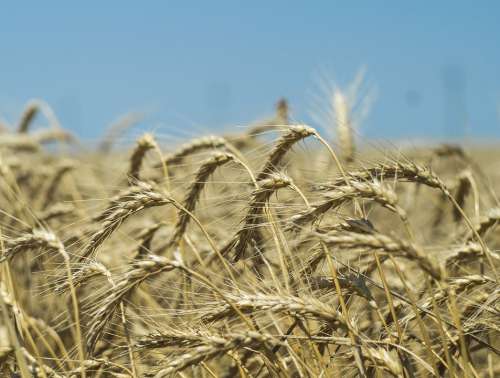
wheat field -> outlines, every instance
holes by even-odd
[[[500,154],[492,147],[445,145],[407,149],[378,145],[357,145],[346,115],[337,109],[337,137],[332,140],[309,126],[290,123],[286,101],[278,102],[275,116],[235,133],[197,136],[178,145],[146,133],[126,148],[116,143],[134,121],[133,115],[126,116],[107,131],[98,145],[80,150],[77,139],[60,126],[52,109],[39,99],[28,104],[16,125],[6,125],[0,134],[0,229],[1,235],[0,280],[0,376],[5,377],[401,377],[491,377],[500,376],[500,289],[498,284],[500,223]],[[38,130],[30,127],[38,113],[45,115],[50,126]]]

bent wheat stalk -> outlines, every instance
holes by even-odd
[[[75,290],[71,273],[70,258],[62,243],[55,234],[45,230],[34,230],[32,233],[21,236],[21,237],[0,242],[3,252],[0,262],[11,259],[22,251],[38,248],[44,248],[49,251],[58,253],[62,257],[64,261],[69,288],[73,307],[74,325],[76,333],[76,346],[80,363],[84,363],[85,355],[82,342],[80,318],[78,299]]]
[[[110,152],[112,148],[114,142],[126,131],[142,120],[145,117],[139,113],[131,112],[125,114],[121,116],[111,123],[102,139],[99,143],[97,148],[99,152],[106,154]]]
[[[500,223],[500,208],[493,208],[488,211],[486,216],[474,227],[474,232],[470,231],[466,239],[467,242],[473,241],[476,233],[482,237],[486,234],[488,230],[489,230],[495,226]]]
[[[103,263],[96,261],[91,261],[86,263],[82,268],[76,271],[72,278],[74,287],[77,288],[84,285],[87,281],[94,277],[98,276],[102,276],[106,278],[108,282],[112,283],[111,273],[110,272]],[[65,292],[69,289],[69,281],[65,281],[59,284],[53,289],[56,294],[61,294]]]
[[[38,112],[42,112],[50,123],[52,127],[56,129],[60,129],[59,122],[53,111],[49,105],[43,101],[39,99],[31,99],[25,106],[18,123],[18,133],[27,133],[30,126],[33,120]]]
[[[217,153],[208,159],[201,165],[196,174],[194,180],[188,189],[187,193],[183,202],[183,209],[179,209],[178,220],[174,228],[174,232],[167,245],[166,249],[170,248],[180,240],[185,232],[189,221],[191,217],[184,209],[190,212],[194,211],[196,204],[207,181],[217,168],[235,159],[234,155],[226,153]]]
[[[375,179],[382,181],[392,179],[399,181],[405,181],[423,184],[432,188],[436,188],[442,190],[448,190],[443,182],[430,168],[422,166],[413,162],[394,161],[390,163],[381,163],[377,164],[372,167],[357,171],[351,171],[348,176],[359,181],[371,181]],[[339,177],[325,184],[316,185],[314,188],[318,190],[335,190],[336,187],[343,185],[345,181],[344,177]]]
[[[73,143],[77,142],[76,137],[67,130],[61,129],[45,128],[30,134],[29,135],[33,138],[35,142],[41,145],[55,141],[70,143]]]
[[[142,210],[147,208],[169,204],[176,202],[168,195],[159,192],[150,185],[143,182],[138,182],[133,186],[114,197],[109,205],[95,220],[101,222],[101,228],[93,234],[79,257],[79,261],[94,256],[100,245],[122,224],[124,220]]]
[[[123,278],[116,282],[110,293],[102,301],[100,306],[92,312],[92,320],[89,329],[87,339],[87,347],[89,352],[92,353],[98,340],[101,336],[107,323],[111,319],[122,300],[146,279],[154,275],[176,269],[182,268],[182,264],[177,261],[172,261],[160,256],[150,255],[146,259],[134,262],[132,268],[125,274]]]
[[[51,180],[45,192],[45,198],[42,206],[42,210],[45,210],[52,202],[55,195],[56,190],[64,176],[74,168],[74,164],[69,161],[61,164],[56,171]]]
[[[315,233],[318,238],[328,245],[330,245],[347,248],[369,248],[394,254],[398,254],[409,259],[417,261],[421,268],[436,280],[441,280],[442,276],[442,268],[431,256],[427,256],[420,248],[415,245],[378,233],[367,234],[355,233],[348,233],[329,234]]]
[[[258,183],[260,188],[253,191],[246,216],[243,220],[243,224],[236,234],[226,246],[222,248],[221,253],[225,255],[234,248],[235,254],[233,261],[237,261],[243,257],[244,257],[248,243],[255,237],[258,225],[266,204],[273,193],[282,188],[291,186],[292,184],[291,180],[287,177],[281,174],[272,174],[266,179]]]
[[[280,162],[284,156],[291,148],[296,143],[303,139],[317,134],[313,128],[301,125],[292,125],[284,135],[278,140],[256,178],[257,182],[264,179],[273,172],[278,169]]]
[[[223,336],[206,336],[203,341],[203,345],[195,347],[188,352],[172,359],[165,364],[154,376],[154,378],[162,378],[183,370],[190,366],[196,365],[221,355],[225,354],[234,349],[238,349],[249,348],[253,350],[266,349],[270,350],[277,345],[284,344],[272,336],[256,332],[250,332],[243,334],[228,334]]]
[[[144,157],[147,152],[148,151],[156,147],[156,142],[151,134],[145,133],[137,142],[136,147],[133,152],[130,159],[130,167],[128,173],[129,178],[131,183],[140,180],[139,174]]]
[[[60,240],[52,233],[42,229],[36,229],[31,232],[17,238],[4,240],[4,253],[0,258],[0,262],[13,259],[17,255],[22,252],[40,248],[43,248],[49,251],[58,252],[61,247]]]
[[[358,198],[371,199],[379,203],[390,210],[396,212],[402,219],[406,220],[406,212],[397,205],[397,195],[393,190],[376,180],[372,182],[363,182],[351,180],[349,185],[340,185],[333,190],[325,194],[326,199],[319,203],[313,204],[310,209],[307,209],[300,213],[291,217],[290,224],[287,228],[292,229],[302,225],[316,221],[319,217],[331,209],[335,209],[341,206],[348,201]]]
[[[376,178],[382,181],[391,178],[397,180],[418,183],[440,190],[452,204],[456,210],[461,215],[471,232],[473,236],[481,246],[484,254],[491,268],[497,278],[497,273],[491,252],[483,241],[481,236],[472,223],[470,219],[465,213],[443,181],[429,168],[423,167],[413,162],[401,162],[397,161],[390,164],[379,164],[371,168],[356,172],[350,172],[349,176],[357,178],[359,180],[367,180]],[[324,185],[320,185],[315,188],[322,190],[330,190],[340,185],[342,181],[347,182],[344,176]]]
[[[289,123],[289,112],[287,100],[283,98],[276,103],[276,111],[274,117],[271,118],[262,122],[260,122],[249,128],[246,134],[246,138],[254,138],[258,135],[264,132],[275,129],[276,127],[288,125]]]
[[[231,301],[234,306],[244,313],[256,313],[260,311],[270,311],[276,313],[288,313],[300,317],[308,316],[312,318],[320,319],[329,322],[339,322],[345,325],[345,321],[340,313],[334,308],[314,298],[293,296],[289,295],[272,295],[261,293],[251,294],[240,292],[236,295],[227,294],[227,296]],[[207,314],[203,315],[202,319],[207,322],[211,322],[235,316],[234,308],[227,304],[223,304]]]
[[[195,139],[183,145],[177,150],[165,158],[164,163],[168,165],[179,164],[188,156],[204,150],[211,149],[216,150],[222,148],[235,155],[236,156],[240,157],[241,155],[227,140],[221,137],[215,136],[208,136]],[[163,166],[161,162],[153,166],[156,168],[160,168]]]

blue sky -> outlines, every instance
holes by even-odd
[[[147,1],[25,2],[2,3],[0,11],[0,117],[14,122],[27,99],[34,97],[42,98],[52,105],[64,126],[87,139],[96,138],[107,124],[120,114],[132,110],[146,111],[148,115],[142,126],[159,131],[176,130],[188,134],[245,124],[273,112],[273,104],[282,96],[289,99],[295,120],[315,124],[311,115],[317,108],[326,76],[342,86],[348,84],[362,66],[366,67],[369,86],[376,88],[377,97],[370,113],[359,131],[363,137],[389,139],[463,137],[491,138],[500,136],[500,2],[441,1],[437,2],[283,1]]]

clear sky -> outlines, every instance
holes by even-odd
[[[274,103],[281,96],[289,99],[295,120],[314,124],[311,115],[317,108],[326,76],[342,86],[349,83],[361,67],[366,67],[368,82],[377,94],[373,107],[360,132],[365,138],[434,138],[471,136],[485,138],[500,137],[500,2],[494,1],[344,1],[213,1],[31,1],[2,2],[0,9],[0,117],[14,122],[27,99],[41,97],[53,106],[63,125],[85,138],[94,138],[119,114],[132,110],[148,112],[144,127],[157,130],[177,128],[183,131],[225,128],[248,123],[272,112]]]

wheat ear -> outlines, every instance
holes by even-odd
[[[175,164],[179,164],[188,156],[204,150],[216,149],[224,149],[236,155],[236,156],[240,156],[239,152],[225,139],[221,137],[215,136],[207,136],[205,137],[197,138],[183,145],[177,150],[165,158],[164,163],[168,165]],[[153,167],[158,168],[162,167],[162,163],[158,163]]]
[[[168,204],[172,204],[174,201],[171,197],[156,190],[149,184],[142,182],[137,182],[136,185],[124,191],[111,200],[110,204],[95,220],[101,222],[101,228],[91,236],[90,240],[83,250],[79,258],[80,261],[89,257],[93,257],[99,247],[121,224],[126,219],[132,215],[146,208],[161,206]]]
[[[268,178],[259,182],[259,189],[254,190],[252,194],[247,213],[243,220],[243,224],[236,234],[226,246],[220,251],[225,256],[230,250],[234,249],[235,253],[233,261],[237,261],[244,256],[248,244],[253,238],[257,232],[256,228],[258,225],[266,204],[273,193],[282,188],[291,186],[292,182],[289,178],[281,174],[270,174]]]
[[[179,209],[178,219],[174,229],[174,232],[168,243],[167,248],[171,247],[181,239],[187,227],[188,223],[191,218],[189,214],[185,210],[185,209],[192,213],[194,210],[197,202],[208,179],[215,171],[219,167],[235,159],[234,155],[226,153],[217,153],[202,163],[202,164],[196,173],[195,178],[189,187],[183,202],[184,209]]]
[[[365,234],[348,232],[350,233],[327,234],[315,233],[318,238],[328,245],[330,245],[347,248],[371,248],[377,250],[381,250],[388,253],[398,254],[409,259],[417,261],[421,268],[438,281],[442,278],[442,269],[438,264],[431,256],[427,256],[418,246],[378,233]]]
[[[370,182],[365,182],[350,180],[349,185],[340,185],[325,194],[326,199],[319,203],[312,205],[310,209],[307,209],[302,212],[291,217],[288,229],[292,229],[302,225],[316,221],[319,217],[331,209],[335,209],[341,206],[348,201],[359,198],[371,199],[379,203],[383,206],[399,214],[404,219],[406,219],[406,214],[404,210],[398,206],[396,193],[391,189],[377,180]]]
[[[182,267],[181,263],[177,261],[172,261],[160,256],[150,255],[146,259],[134,262],[132,268],[120,280],[116,282],[110,293],[102,301],[102,305],[92,312],[92,320],[89,328],[87,340],[87,346],[90,353],[92,353],[98,340],[101,336],[107,323],[111,319],[120,303],[128,294],[145,280],[150,277],[159,273],[173,270]]]
[[[333,94],[332,101],[333,108],[335,115],[337,136],[344,160],[350,162],[354,161],[355,151],[354,139],[352,126],[351,111],[347,98],[339,89],[336,89]]]
[[[281,160],[288,151],[299,141],[312,135],[316,135],[316,131],[312,128],[302,125],[293,125],[288,127],[287,132],[279,139],[270,153],[267,159],[256,178],[257,181],[263,180],[268,175],[277,169]]]
[[[111,123],[111,124],[107,129],[105,134],[99,143],[97,149],[102,153],[108,153],[111,151],[113,144],[123,133],[136,124],[142,120],[144,116],[139,113],[131,112],[125,114],[121,116]]]
[[[140,180],[139,175],[141,167],[145,154],[150,150],[156,147],[156,142],[151,134],[147,133],[137,140],[136,147],[133,152],[130,159],[130,165],[128,173],[128,177],[130,178],[130,182],[132,183],[138,180]]]
[[[17,129],[19,133],[27,133],[30,126],[33,120],[38,112],[42,112],[50,123],[52,127],[56,129],[60,129],[59,122],[52,109],[48,104],[43,101],[39,99],[32,99],[26,104],[22,114],[19,120]]]
[[[204,338],[203,345],[198,346],[186,353],[170,360],[154,376],[154,378],[162,378],[183,370],[190,366],[196,365],[224,354],[234,349],[238,349],[249,348],[254,350],[258,350],[263,348],[270,349],[275,346],[281,344],[276,338],[257,332],[250,331],[244,334],[229,334],[222,336],[208,336]]]

